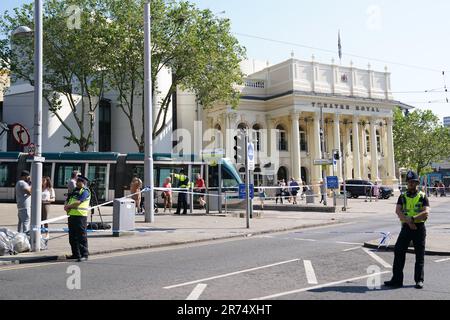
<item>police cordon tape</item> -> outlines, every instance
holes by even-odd
[[[387,249],[389,247],[392,236],[391,232],[379,231],[368,231],[366,232],[337,232],[319,233],[322,234],[377,234],[381,236],[377,249],[384,245]],[[119,233],[123,232],[130,233],[139,233],[141,234],[149,232],[175,232],[175,230],[163,230],[140,228],[136,228],[133,230],[113,230],[115,229],[101,230],[87,229],[86,232],[89,233]],[[66,228],[43,228],[43,230],[47,232],[62,233],[68,233],[70,229]],[[329,240],[316,240],[319,241],[324,241],[329,242]]]
[[[194,192],[189,190],[193,188],[166,188],[156,187],[153,191],[169,191],[188,194],[204,196],[220,197],[224,197],[227,195],[220,195],[208,193]],[[305,187],[320,187],[322,184],[317,184],[313,185],[285,186],[259,186],[255,188],[266,190],[266,189],[270,190],[272,189],[276,190],[291,189],[298,188],[299,190]],[[58,221],[68,218],[68,214],[57,217],[41,221],[41,225],[46,224],[52,223]],[[119,199],[129,198],[142,193],[149,192],[151,189],[147,186],[138,192],[125,196]],[[99,205],[87,208],[88,211],[93,210],[100,207],[105,206],[114,202],[114,200],[112,200]],[[321,197],[321,194],[313,194],[315,193],[307,195],[310,197]],[[268,197],[267,196],[263,199],[276,199],[278,196]],[[346,186],[360,186],[366,187],[364,185],[346,184]],[[217,188],[210,188],[207,190],[220,190]],[[281,197],[289,197],[292,195],[281,195]],[[225,190],[228,188],[222,188]],[[236,189],[236,195],[238,192]],[[226,198],[230,199],[231,197]]]

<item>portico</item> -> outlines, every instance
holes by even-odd
[[[390,91],[390,75],[387,71],[381,72],[359,69],[353,67],[345,68],[339,66],[290,59],[280,64],[269,67],[249,76],[242,88],[242,96],[240,105],[236,110],[224,105],[213,108],[205,117],[211,128],[221,128],[222,146],[226,147],[228,156],[233,160],[233,132],[238,128],[248,128],[258,140],[259,147],[257,158],[257,166],[266,177],[265,184],[271,184],[282,178],[286,180],[291,178],[307,184],[318,185],[321,180],[321,167],[313,165],[314,159],[320,159],[322,154],[320,137],[321,121],[319,113],[323,113],[324,122],[325,158],[331,159],[333,150],[338,150],[341,156],[336,165],[327,167],[327,175],[337,175],[340,180],[353,178],[370,180],[389,185],[396,185],[392,124],[393,110],[395,106],[407,106],[392,99]],[[277,168],[270,167],[275,163]],[[237,164],[238,170],[242,164]]]

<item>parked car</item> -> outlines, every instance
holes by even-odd
[[[372,182],[365,180],[356,180],[346,180],[346,189],[348,197],[355,198],[355,199],[360,196],[364,196],[369,195],[374,196],[374,187],[373,189],[374,184]],[[379,194],[378,199],[389,199],[393,194],[393,189],[385,186],[379,185]],[[343,194],[343,185],[341,184],[340,190]]]

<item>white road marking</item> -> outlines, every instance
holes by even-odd
[[[436,260],[435,262],[439,263],[442,262],[450,261],[450,258],[446,258],[444,259]]]
[[[377,255],[371,251],[365,248],[362,248],[366,253],[383,266],[383,267],[388,268],[392,268],[392,266]]]
[[[169,286],[164,287],[164,289],[170,289],[178,287],[180,287],[203,282],[215,279],[222,278],[239,274],[253,271],[272,267],[284,264],[295,262],[301,260],[299,259],[291,259],[293,260],[284,261],[272,264],[259,267],[252,268],[234,272],[215,276],[183,283],[175,285]]]
[[[207,284],[198,284],[186,299],[187,300],[198,300],[198,299],[203,292],[207,286]]]
[[[342,244],[357,245],[363,245],[363,243],[359,243],[349,242],[338,242],[340,241],[337,242],[335,243]]]
[[[356,250],[362,248],[359,246],[357,247],[355,247],[343,250],[341,251],[346,252]]]
[[[318,284],[314,269],[310,260],[304,260],[304,265],[308,282],[310,284]]]
[[[311,239],[297,238],[293,238],[294,240],[303,241],[315,242],[319,240]]]
[[[250,299],[251,300],[265,300],[279,297],[307,291],[328,287],[344,283],[349,282],[355,281],[371,277],[373,277],[392,272],[390,271],[386,271],[378,273],[363,276],[349,279],[342,280],[316,286],[299,289],[285,292],[283,292],[271,295],[262,297]]]

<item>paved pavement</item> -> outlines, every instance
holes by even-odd
[[[394,211],[396,199],[367,202],[363,199],[349,200],[349,209],[345,212],[300,212],[292,205],[292,211],[278,211],[273,210],[255,211],[255,218],[250,220],[250,228],[246,229],[246,219],[239,218],[239,214],[205,215],[198,211],[191,215],[183,216],[160,214],[155,215],[155,224],[144,223],[144,216],[136,216],[136,231],[132,235],[120,237],[112,237],[111,231],[89,233],[89,249],[91,255],[183,244],[212,240],[241,237],[329,225],[353,222],[362,219],[376,219],[379,213],[385,214]],[[23,253],[13,256],[6,256],[0,257],[0,264],[23,263],[47,261],[64,259],[65,255],[70,253],[67,233],[62,231],[67,225],[59,222],[50,225],[50,229],[61,229],[51,233],[48,250],[37,253]],[[427,248],[430,253],[437,250],[441,254],[450,254],[450,247],[449,218],[429,228]],[[0,204],[0,226],[15,230],[17,221],[17,213],[15,204]],[[105,207],[101,210],[104,221],[112,224],[112,207]],[[431,206],[445,206],[450,202],[450,198],[431,198]],[[50,218],[59,216],[63,214],[62,206],[53,204]],[[379,242],[382,234],[373,234],[373,239]],[[100,221],[97,210],[94,216],[94,221]],[[392,212],[392,221],[397,218]]]

